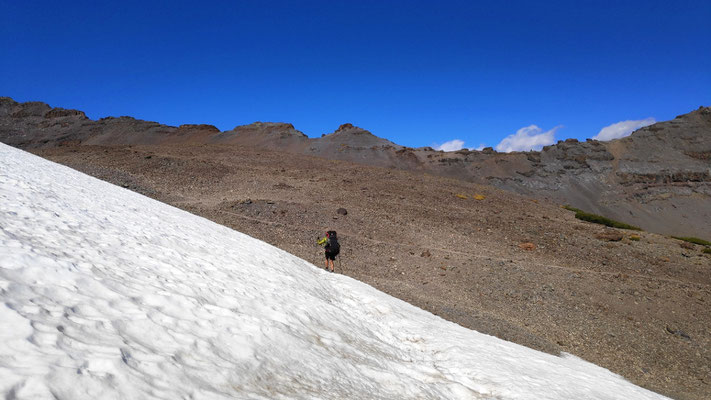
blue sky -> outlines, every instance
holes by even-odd
[[[127,115],[173,125],[208,122],[223,130],[257,121],[289,122],[312,138],[331,132],[347,121],[400,144],[417,147],[459,140],[464,147],[497,146],[509,135],[516,144],[596,136],[604,128],[620,131],[656,120],[666,120],[711,103],[711,1],[526,2],[418,1],[355,1],[115,2],[57,2],[0,0],[0,94],[20,101],[41,100],[53,106],[82,109],[93,119],[111,115]]]

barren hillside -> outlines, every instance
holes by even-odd
[[[178,146],[65,146],[34,150],[35,153],[245,232],[320,265],[323,251],[315,245],[316,237],[328,229],[338,230],[343,249],[337,270],[461,325],[551,353],[568,352],[617,372],[639,385],[679,399],[704,399],[711,393],[711,311],[711,256],[702,252],[702,247],[646,232],[614,230],[574,219],[573,213],[552,202],[527,198],[491,187],[430,175],[230,145],[186,145]]]

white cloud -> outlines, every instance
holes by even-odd
[[[436,150],[451,151],[455,151],[463,149],[464,141],[458,139],[454,139],[454,140],[449,141],[435,147]]]
[[[499,152],[525,151],[534,150],[541,150],[543,146],[549,145],[555,143],[555,133],[561,126],[555,127],[549,131],[543,132],[541,128],[535,125],[531,125],[520,129],[514,134],[508,136],[501,141],[495,148]]]
[[[600,131],[593,139],[598,140],[605,141],[624,137],[629,135],[634,131],[640,128],[656,123],[654,118],[650,117],[642,120],[631,120],[621,121],[602,128]]]

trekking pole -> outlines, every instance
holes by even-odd
[[[340,251],[338,255],[338,257],[337,255],[339,266],[339,268],[341,271],[343,271],[341,257]],[[340,272],[342,273],[344,272],[342,272]]]

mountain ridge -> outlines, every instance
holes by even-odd
[[[0,100],[0,141],[22,148],[36,148],[56,146],[68,143],[86,145],[145,145],[190,143],[239,145],[360,163],[375,166],[423,172],[489,185],[537,198],[544,198],[624,221],[658,233],[711,238],[711,107],[702,107],[689,113],[639,129],[627,137],[604,142],[591,139],[581,142],[574,139],[561,140],[539,151],[500,153],[490,148],[481,150],[437,151],[429,147],[412,148],[398,145],[349,123],[343,124],[333,132],[311,139],[289,123],[257,122],[222,131],[211,125],[183,125],[175,127],[128,117],[107,117],[95,121],[88,119],[82,111],[53,108],[42,102],[18,103],[6,96]]]

